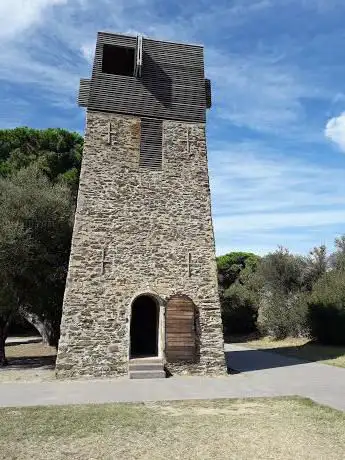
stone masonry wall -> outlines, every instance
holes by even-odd
[[[88,111],[84,150],[68,277],[65,292],[61,333],[56,368],[58,377],[93,376],[118,376],[127,374],[129,347],[129,330],[131,302],[140,293],[152,293],[165,302],[172,294],[181,293],[188,295],[198,308],[200,317],[200,363],[192,365],[168,365],[168,369],[175,373],[214,373],[225,372],[222,331],[217,283],[213,229],[212,225],[207,160],[205,125],[167,121],[163,121],[163,171],[139,170],[140,118]],[[109,144],[109,121],[111,121],[111,144]]]

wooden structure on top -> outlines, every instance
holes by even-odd
[[[82,79],[80,83],[79,98],[79,105],[94,111],[105,111],[151,118],[177,120],[191,122],[206,122],[206,108],[211,107],[211,88],[209,80],[205,80],[204,73],[204,59],[202,46],[160,41],[146,38],[99,32],[97,38],[96,49],[91,79]]]

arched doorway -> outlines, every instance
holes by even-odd
[[[158,303],[149,295],[143,295],[136,298],[132,304],[130,330],[130,358],[141,357],[158,356],[158,335],[159,313]]]

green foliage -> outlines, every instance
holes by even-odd
[[[259,329],[263,334],[267,334],[277,338],[283,338],[289,336],[300,336],[308,333],[307,320],[306,294],[304,294],[304,285],[305,275],[308,266],[308,262],[305,258],[291,254],[287,249],[280,247],[278,250],[264,257],[258,267],[258,276],[262,278],[263,287],[259,296],[258,307],[259,311],[257,324]],[[310,278],[314,275],[310,274]]]
[[[18,298],[19,294],[17,286],[17,281],[23,278],[25,272],[29,271],[29,266],[28,262],[30,259],[32,251],[32,241],[28,231],[22,222],[13,222],[7,213],[5,201],[6,197],[2,188],[2,181],[0,181],[0,324],[6,324],[9,318],[14,315],[18,307]]]
[[[83,139],[79,134],[60,129],[52,129],[40,130],[22,127],[8,130],[0,130],[0,198],[0,326],[6,322],[7,328],[10,318],[18,312],[19,306],[21,312],[33,311],[51,331],[51,336],[55,334],[54,343],[58,334],[62,300],[70,247],[74,204],[77,194],[83,144]]]
[[[254,255],[246,253],[234,253],[218,258],[218,264],[222,288],[221,293],[224,328],[226,333],[250,333],[257,327],[260,332],[277,338],[307,336],[311,335],[320,342],[327,344],[345,344],[345,235],[335,239],[336,251],[329,258],[325,246],[316,247],[305,257],[293,254],[283,247],[261,259]]]
[[[238,279],[240,275],[243,270],[247,270],[248,273],[254,271],[260,259],[259,256],[252,253],[240,252],[232,252],[222,256],[217,257],[217,265],[218,269],[219,279],[222,289],[226,289]]]
[[[320,247],[315,247],[310,251],[309,256],[305,260],[305,265],[303,273],[303,285],[302,289],[309,292],[311,291],[314,284],[326,273],[328,269],[330,264],[330,260],[327,254],[327,250],[325,245],[321,245]]]
[[[250,333],[256,330],[256,321],[257,317],[256,298],[255,293],[250,289],[244,285],[239,283],[233,283],[225,292],[222,301],[222,317],[225,334],[243,334]]]
[[[336,251],[332,254],[331,258],[331,262],[333,266],[336,270],[345,271],[345,235],[341,235],[343,236],[338,237],[335,239],[335,243]]]
[[[277,339],[282,339],[288,337],[300,337],[309,335],[309,329],[307,317],[308,310],[307,305],[307,294],[300,292],[291,292],[287,294],[278,290],[263,290],[260,296],[259,305],[257,325],[260,332],[265,335],[269,335]]]
[[[6,309],[11,309],[14,314],[21,306],[28,306],[44,318],[48,318],[57,328],[60,320],[62,299],[72,232],[73,208],[70,189],[65,185],[60,183],[53,184],[35,165],[20,170],[8,177],[0,179],[0,285],[2,312]]]
[[[54,182],[66,180],[72,188],[72,192],[76,193],[78,187],[79,173],[82,153],[83,139],[78,133],[69,132],[62,129],[54,129],[38,130],[25,127],[21,127],[10,130],[0,130],[0,176],[6,177],[17,171],[30,165],[35,164],[41,172],[45,173],[50,180]]]
[[[256,296],[255,281],[256,283],[255,271],[260,258],[253,253],[237,252],[233,252],[217,258],[217,262],[220,286],[223,326],[226,334],[235,333],[248,333],[254,331],[257,312],[255,300]]]
[[[314,338],[324,344],[345,345],[345,272],[342,270],[334,270],[325,274],[314,286],[308,302],[309,306],[309,314],[308,316],[311,328],[311,333]]]
[[[282,294],[287,294],[298,291],[302,288],[304,271],[307,263],[303,257],[291,254],[287,249],[281,247],[273,253],[269,254],[262,259],[258,269],[258,271],[264,280],[264,284],[268,289],[276,291]]]

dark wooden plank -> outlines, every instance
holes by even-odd
[[[165,42],[143,38],[143,66],[141,80],[134,77],[102,74],[102,60],[103,44],[109,44],[120,46],[135,47],[136,37],[126,36],[101,32],[98,36],[88,103],[89,110],[99,110],[165,119],[174,119],[182,121],[205,122],[206,101],[205,90],[203,49],[202,46]],[[81,100],[81,105],[85,105],[85,95]]]
[[[186,331],[180,331],[180,333],[168,334],[166,334],[166,338],[170,344],[170,340],[173,341],[185,339],[188,340],[192,340],[194,344],[195,337],[194,336],[194,331],[190,331],[184,330]],[[188,333],[189,337],[186,336]]]
[[[175,337],[167,336],[168,344],[167,346],[170,347],[178,345],[185,346],[191,345],[190,346],[194,345],[195,341],[194,338],[186,338],[180,339]]]
[[[78,99],[78,103],[80,106],[87,107],[88,105],[90,90],[90,80],[88,79],[81,79],[80,82],[79,92]]]
[[[193,302],[184,296],[175,296],[168,301],[166,309],[166,355],[168,362],[179,362],[188,360],[192,361],[195,359],[196,351],[196,339],[194,323],[195,319],[195,308]]]
[[[149,169],[158,169],[158,170],[162,168],[162,121],[155,119],[142,119],[141,122],[140,155],[139,162],[139,167]]]
[[[172,325],[170,322],[169,328],[167,331],[167,335],[174,334],[183,333],[187,333],[187,331],[190,335],[191,331],[193,331],[194,327],[194,324],[189,324],[188,330],[187,328],[180,327],[180,325]]]

